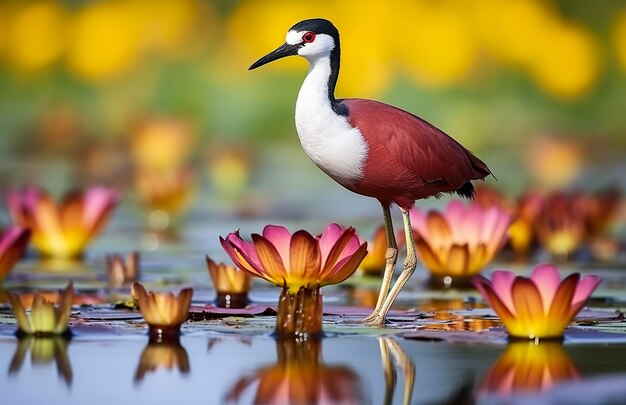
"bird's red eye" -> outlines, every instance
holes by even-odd
[[[306,43],[310,43],[314,41],[316,36],[315,33],[311,32],[306,32],[302,37],[303,42]]]

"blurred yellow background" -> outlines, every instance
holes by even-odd
[[[0,152],[5,159],[0,166],[0,182],[5,184],[51,176],[33,166],[34,159],[54,156],[82,181],[114,182],[125,174],[132,159],[126,151],[137,129],[165,121],[187,128],[191,163],[205,163],[212,172],[222,170],[206,161],[217,157],[220,149],[246,159],[236,170],[250,167],[259,151],[285,153],[282,144],[300,154],[292,118],[296,96],[307,66],[301,58],[288,58],[252,73],[246,70],[253,61],[281,44],[289,27],[303,18],[322,17],[332,20],[342,33],[342,64],[336,96],[377,98],[406,109],[437,125],[481,156],[494,168],[502,187],[521,188],[530,184],[559,187],[601,175],[616,183],[626,143],[626,4],[621,1],[476,0],[316,1],[243,0],[239,1],[167,0],[50,0],[30,1],[8,0],[0,2]]]

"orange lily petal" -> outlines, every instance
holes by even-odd
[[[563,324],[563,330],[571,320],[569,316],[573,296],[580,277],[579,273],[574,273],[567,277],[561,282],[552,302],[548,316],[551,323],[555,323],[559,322]]]
[[[458,276],[467,274],[469,256],[468,247],[466,244],[461,246],[456,244],[451,247],[449,254],[446,266],[448,274]]]
[[[320,278],[321,286],[341,283],[354,273],[363,259],[367,254],[367,245],[365,242],[354,254],[341,260],[333,269],[331,273],[327,274]]]
[[[532,337],[539,336],[542,331],[537,329],[543,324],[545,317],[542,300],[541,296],[534,283],[528,279],[521,277],[517,277],[514,282],[512,288],[512,297],[516,313],[516,322],[526,326],[528,337]]]
[[[573,319],[583,306],[593,291],[597,288],[601,281],[599,277],[593,275],[589,275],[581,278],[577,286],[573,297],[570,311],[568,315],[569,319]]]
[[[295,292],[303,285],[305,286],[316,281],[320,273],[321,263],[321,256],[319,244],[315,238],[305,231],[297,231],[291,238],[289,277],[286,281],[288,285],[291,284],[291,279],[297,283],[307,283],[296,286]]]
[[[419,235],[423,238],[429,240],[430,244],[437,248],[443,245],[444,246],[449,245],[452,238],[452,232],[446,220],[439,212],[433,211],[428,213],[427,219],[428,233],[425,235]]]
[[[252,236],[260,262],[267,280],[279,286],[282,286],[286,280],[287,273],[280,255],[274,246],[262,236],[254,233]]]
[[[418,253],[420,257],[422,262],[427,269],[433,273],[438,274],[442,274],[444,269],[443,270],[443,265],[439,259],[439,258],[431,248],[426,241],[420,239],[415,241],[415,246]]]

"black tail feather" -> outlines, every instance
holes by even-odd
[[[473,184],[470,182],[465,182],[460,188],[455,191],[459,196],[470,199],[473,199],[475,190]]]

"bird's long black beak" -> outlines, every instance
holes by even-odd
[[[301,46],[298,44],[293,45],[285,43],[275,50],[264,56],[252,64],[249,68],[249,70],[252,70],[273,61],[287,56],[296,55],[298,50]]]

